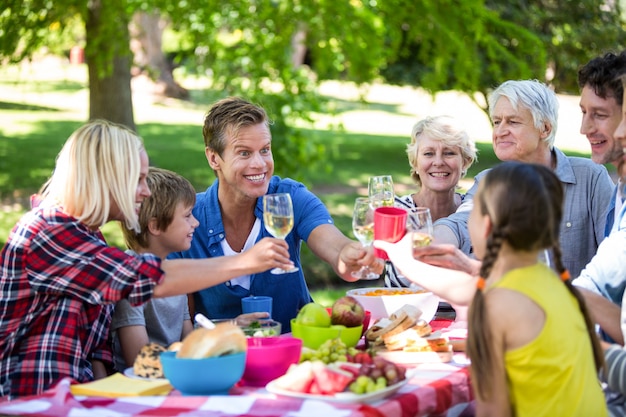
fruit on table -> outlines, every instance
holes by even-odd
[[[359,352],[355,347],[347,348],[346,344],[339,338],[327,340],[316,349],[303,348],[301,355],[300,362],[318,360],[327,364],[332,362],[341,361],[345,362],[349,360],[348,358],[357,354]]]
[[[313,302],[311,302],[302,307],[298,313],[296,317],[296,322],[302,325],[308,326],[319,327],[329,327],[331,324],[331,319],[326,310],[323,306]]]
[[[286,374],[276,379],[275,382],[276,386],[282,389],[295,392],[323,395],[333,395],[346,390],[350,383],[354,381],[355,377],[352,373],[339,368],[329,366],[320,361],[308,361],[303,363],[291,365]]]
[[[278,388],[294,392],[323,395],[333,395],[337,393],[348,391],[358,394],[364,394],[378,391],[405,379],[405,370],[391,362],[381,357],[374,357],[371,364],[362,364],[342,362],[327,364],[320,361],[307,361],[297,364],[291,365],[287,373],[273,381]]]
[[[355,327],[361,325],[365,317],[365,311],[362,305],[354,297],[348,296],[343,296],[334,303],[331,310],[331,324],[336,325],[343,325],[347,327]]]

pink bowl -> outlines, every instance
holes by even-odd
[[[302,340],[296,338],[285,336],[280,337],[258,338],[247,338],[248,348],[246,356],[245,370],[241,381],[244,385],[260,387],[258,386],[264,386],[271,381],[285,374],[291,364],[298,363],[300,358],[302,346]]]

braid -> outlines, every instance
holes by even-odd
[[[478,367],[472,367],[471,377],[473,386],[478,397],[483,400],[488,400],[488,393],[492,391],[492,380],[491,376],[495,367],[494,358],[490,341],[492,339],[490,326],[486,325],[487,321],[487,314],[483,289],[479,286],[470,305],[468,328],[470,329],[467,340],[467,353],[472,362],[482,364]],[[486,253],[483,260],[481,268],[481,277],[488,277],[497,258],[499,252],[505,239],[505,235],[499,228],[495,228],[487,239],[486,246]]]
[[[576,299],[579,305],[579,308],[583,316],[592,345],[596,370],[604,369],[604,353],[596,333],[595,330],[595,324],[591,317],[585,302],[584,298],[579,290],[573,286],[571,279],[563,279],[564,284]],[[562,263],[562,256],[558,238],[553,245],[554,258],[556,271],[563,276],[565,274],[569,275]]]

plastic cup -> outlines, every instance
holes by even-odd
[[[273,300],[272,297],[266,296],[249,296],[241,299],[242,311],[244,314],[258,312],[267,312],[271,318],[272,315],[272,304]]]
[[[407,211],[401,208],[393,207],[377,207],[374,212],[374,239],[386,241],[392,243],[398,242],[404,235],[406,231],[407,217]],[[375,248],[374,247],[374,252],[377,257],[387,260],[389,259],[385,251]]]

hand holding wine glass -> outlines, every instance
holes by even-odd
[[[380,176],[373,176],[369,178],[368,191],[369,197],[374,208],[384,206],[393,206],[395,198],[393,181],[391,175],[382,175]]]
[[[263,217],[265,229],[274,237],[284,240],[293,228],[294,220],[293,207],[291,198],[288,193],[280,193],[276,194],[267,194],[263,196]],[[277,268],[272,269],[270,273],[277,274],[296,272],[300,269],[295,266],[288,270]]]
[[[355,202],[352,225],[354,235],[364,247],[368,247],[372,245],[374,234],[374,215],[372,206],[369,198],[361,197],[357,197]],[[361,279],[377,279],[381,276],[373,272],[367,266],[363,266],[361,269],[352,273],[353,277]]]

